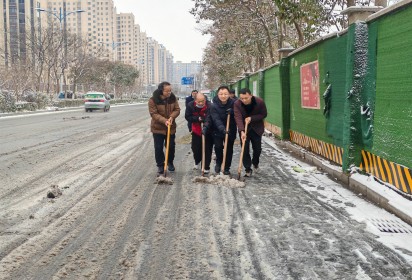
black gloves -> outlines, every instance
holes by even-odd
[[[233,110],[231,109],[233,108],[229,108],[226,110],[226,114],[231,114]]]
[[[202,134],[205,135],[207,134],[207,130],[208,130],[206,126],[204,126],[202,130]]]

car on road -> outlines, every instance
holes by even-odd
[[[110,97],[104,93],[102,92],[87,92],[84,97],[84,101],[85,111],[87,112],[91,112],[94,110],[103,110],[103,112],[108,112],[110,108]]]

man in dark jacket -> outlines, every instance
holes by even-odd
[[[192,136],[191,146],[195,162],[194,168],[195,170],[199,169],[199,165],[202,160],[202,124],[204,124],[210,111],[211,103],[206,99],[205,94],[199,93],[195,95],[195,100],[188,103],[186,107],[185,114],[185,118],[191,126]],[[213,148],[213,141],[212,134],[206,132],[204,136],[205,138],[205,168],[204,173],[207,174],[210,172],[210,165]]]
[[[223,159],[225,135],[228,134],[228,139],[226,157],[223,174],[230,175],[230,170],[233,153],[233,145],[236,138],[236,124],[234,118],[233,106],[234,102],[229,96],[229,88],[226,86],[220,86],[217,91],[217,95],[214,99],[210,111],[210,116],[211,120],[205,127],[207,132],[210,128],[212,131],[215,148],[216,159],[215,172],[220,174]],[[229,115],[229,129],[226,131],[226,127],[228,115]]]
[[[256,173],[259,169],[259,158],[262,150],[261,145],[262,136],[264,132],[264,120],[267,115],[267,110],[263,99],[253,96],[248,88],[244,88],[240,90],[239,98],[234,105],[234,113],[236,122],[240,136],[242,145],[245,144],[243,159],[243,164],[246,171],[245,176],[249,178],[252,174],[252,168],[251,170],[252,163]],[[249,143],[252,142],[253,154],[252,159],[249,152]],[[245,124],[248,123],[248,131],[245,131]]]
[[[151,131],[153,134],[156,164],[158,168],[158,173],[161,174],[164,172],[165,155],[163,149],[164,145],[165,146],[168,128],[168,125],[171,125],[168,161],[167,165],[169,171],[173,172],[175,169],[173,162],[175,155],[175,142],[176,124],[175,119],[180,115],[180,109],[178,101],[175,95],[172,93],[171,84],[167,82],[161,82],[148,102],[149,112],[151,116]]]
[[[185,99],[185,106],[187,107],[189,103],[195,100],[196,95],[198,92],[195,88],[193,91],[192,89],[191,95],[187,96]],[[189,132],[193,131],[191,129],[191,124],[188,120],[188,126]]]
[[[234,100],[235,102],[238,98],[236,96],[236,91],[233,89],[231,89],[230,92],[230,98]]]

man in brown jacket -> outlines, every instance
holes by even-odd
[[[259,170],[259,158],[262,150],[261,145],[262,136],[264,132],[264,119],[267,115],[267,110],[263,99],[253,96],[248,88],[242,88],[239,93],[239,98],[234,105],[234,115],[237,127],[240,134],[241,143],[245,145],[244,151],[243,162],[246,172],[244,177],[250,177],[252,174],[251,166],[253,165],[255,172]],[[249,143],[252,142],[253,154],[252,159],[249,152]],[[248,131],[245,131],[245,124],[248,123]]]
[[[180,108],[176,96],[172,93],[171,84],[168,82],[162,82],[154,92],[148,103],[149,111],[151,118],[151,131],[153,134],[156,164],[158,168],[157,173],[161,175],[164,171],[165,154],[163,148],[166,144],[168,125],[171,124],[171,128],[168,161],[167,165],[170,172],[176,171],[173,162],[175,155],[175,142],[176,124],[175,119],[180,115]]]

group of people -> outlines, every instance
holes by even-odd
[[[235,95],[235,91],[231,91],[227,86],[220,86],[211,103],[204,94],[194,90],[186,100],[185,118],[192,136],[191,147],[194,159],[194,169],[199,169],[202,159],[202,137],[204,141],[205,150],[204,165],[204,173],[209,174],[212,157],[213,147],[216,155],[215,172],[229,175],[232,162],[234,141],[239,133],[241,145],[244,145],[243,165],[245,169],[245,176],[250,177],[254,171],[259,170],[259,160],[262,149],[261,144],[264,127],[264,120],[267,115],[266,105],[262,99],[253,95],[248,88],[241,88],[238,99]],[[170,143],[167,167],[169,171],[174,171],[175,142],[176,124],[175,120],[180,113],[180,109],[177,98],[171,91],[171,84],[163,81],[154,92],[149,101],[149,111],[152,118],[151,123],[151,130],[153,134],[156,162],[159,174],[163,173],[165,158],[163,147],[166,143],[167,131],[170,124]],[[253,150],[252,157],[250,153],[250,142]]]

